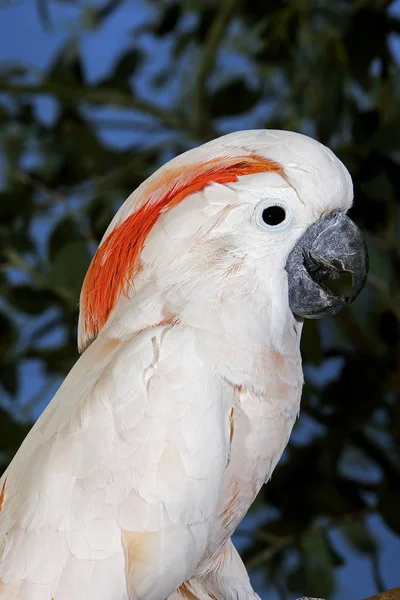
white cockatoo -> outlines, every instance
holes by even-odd
[[[230,538],[261,488],[270,477],[286,445],[299,409],[303,378],[299,345],[303,318],[334,314],[362,290],[367,270],[367,256],[361,233],[345,213],[352,206],[352,183],[348,171],[329,149],[304,135],[283,131],[259,130],[229,134],[176,157],[150,177],[124,203],[107,230],[86,276],[81,296],[79,330],[81,356],[24,442],[0,482],[0,600],[248,600],[258,598]],[[336,277],[344,270],[353,274],[351,297],[335,296],[322,282]]]

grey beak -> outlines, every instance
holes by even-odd
[[[365,243],[360,231],[353,221],[341,211],[336,210],[318,220],[312,225],[308,229],[298,241],[289,256],[286,265],[289,287],[289,304],[293,313],[300,317],[309,318],[319,318],[335,314],[355,299],[364,287],[368,271],[368,255]],[[352,290],[348,296],[336,295],[324,285],[322,281],[337,279],[343,271],[352,274]]]

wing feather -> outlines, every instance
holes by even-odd
[[[216,516],[229,449],[230,390],[218,375],[203,363],[196,353],[194,334],[178,326],[167,326],[145,331],[120,344],[111,344],[103,334],[84,353],[26,439],[0,483],[6,481],[3,507],[0,517],[0,592],[16,600],[31,595],[39,600],[111,600],[141,599],[162,600],[192,574],[204,551]]]

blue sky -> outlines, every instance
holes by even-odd
[[[10,62],[28,62],[32,67],[41,68],[49,64],[54,53],[76,28],[77,11],[66,4],[51,5],[51,15],[55,26],[53,31],[45,32],[38,20],[36,4],[33,0],[19,0],[7,3],[7,8],[0,9],[0,60]],[[80,45],[89,79],[93,81],[105,74],[111,68],[116,55],[123,48],[129,46],[132,26],[142,24],[149,16],[149,5],[143,0],[135,0],[115,13],[100,30],[80,36]],[[376,592],[372,580],[369,561],[351,550],[338,532],[334,531],[331,536],[336,545],[348,560],[345,567],[339,569],[339,589],[335,598],[342,600],[360,599]],[[385,584],[388,588],[399,584],[397,563],[400,552],[399,539],[392,535],[377,516],[370,520],[382,551],[380,557]],[[150,37],[145,37],[141,42],[152,58],[145,75],[136,85],[143,97],[152,97],[149,82],[152,73],[168,50],[168,40],[162,40],[155,45]],[[24,369],[21,395],[26,398],[41,387],[43,379],[38,365],[30,364]],[[149,140],[141,133],[103,131],[107,141],[118,146],[125,146],[134,142],[145,145]],[[47,121],[54,118],[56,106],[48,97],[37,100],[37,108],[41,117]],[[308,376],[320,381],[332,376],[341,365],[331,363],[324,366],[322,371],[309,372]],[[275,598],[275,594],[267,594],[257,576],[253,581],[262,599]],[[175,90],[171,88],[166,94],[156,98],[166,106],[173,100]],[[306,424],[295,433],[299,438],[313,434]],[[45,394],[49,400],[60,382],[55,380]],[[114,110],[98,111],[103,117],[116,115]],[[246,523],[248,527],[256,526],[257,518],[253,517]],[[393,45],[400,54],[398,41],[393,39]],[[397,2],[393,12],[399,12],[400,2]],[[239,64],[234,67],[240,70],[243,66]],[[47,225],[42,224],[43,231]]]

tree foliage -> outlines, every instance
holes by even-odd
[[[282,463],[255,503],[262,520],[256,528],[241,527],[238,534],[248,542],[243,553],[249,567],[262,572],[265,579],[284,599],[287,592],[327,597],[334,592],[336,571],[344,559],[332,542],[332,530],[338,530],[356,552],[369,557],[378,592],[384,588],[379,569],[379,543],[370,527],[370,515],[379,515],[390,530],[400,536],[400,461],[397,451],[400,440],[400,201],[400,92],[398,59],[395,50],[400,30],[400,18],[389,0],[306,0],[203,0],[148,0],[142,16],[137,0],[111,0],[94,4],[65,0],[72,21],[62,45],[40,71],[31,67],[28,54],[24,63],[0,63],[0,138],[3,172],[0,193],[0,381],[2,400],[0,407],[0,461],[4,470],[52,389],[77,359],[76,332],[79,291],[88,263],[111,217],[125,198],[157,167],[172,156],[222,133],[242,128],[282,128],[308,133],[331,147],[347,165],[354,179],[356,202],[351,214],[366,235],[372,269],[366,289],[358,301],[332,320],[306,323],[302,347],[306,378],[301,417]],[[128,32],[100,75],[92,76],[84,41],[102,35],[107,49],[109,23],[122,14],[129,23]],[[60,2],[37,1],[44,36],[61,26],[57,16]],[[43,387],[21,400],[21,383],[26,369],[32,364],[41,369]]]

